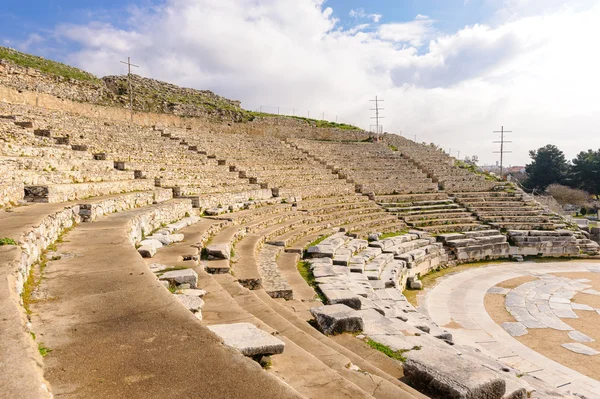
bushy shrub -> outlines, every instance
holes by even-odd
[[[563,185],[557,184],[552,184],[547,187],[546,192],[556,199],[559,204],[563,206],[567,204],[575,205],[580,206],[584,206],[588,204],[591,199],[591,195],[584,190],[576,189],[571,188]]]

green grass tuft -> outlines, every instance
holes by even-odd
[[[388,346],[379,343],[368,338],[366,343],[373,348],[381,352],[387,356],[391,358],[402,362],[406,361],[405,353],[411,350],[419,350],[422,348],[418,346],[413,347],[412,349],[402,350],[395,351]]]
[[[44,346],[42,342],[38,343],[38,351],[42,357],[46,357],[52,351],[51,349]]]
[[[405,230],[394,232],[383,233],[380,237],[379,239],[381,240],[398,236],[409,233],[408,232],[408,229],[405,229]]]
[[[326,298],[318,286],[316,280],[312,271],[310,268],[310,263],[302,260],[297,263],[297,268],[300,274],[307,283],[307,284],[313,288],[316,294],[323,303],[327,303]]]
[[[0,238],[0,246],[7,245],[17,245],[17,243],[13,240],[15,239],[9,238]]]
[[[308,248],[312,246],[315,246],[319,244],[325,240],[325,239],[329,237],[328,235],[324,235],[311,242],[307,247]]]

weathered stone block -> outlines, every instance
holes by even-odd
[[[178,270],[169,271],[161,275],[159,279],[168,281],[174,285],[188,284],[192,287],[196,287],[197,283],[198,275],[194,270],[190,269],[184,269]]]
[[[468,399],[482,398],[491,399],[501,399],[506,392],[506,382],[495,373],[483,366],[462,357],[450,347],[446,348],[435,345],[423,347],[419,350],[412,350],[406,353],[407,360],[404,364],[404,373],[415,386],[436,397]]]
[[[225,324],[208,326],[208,328],[222,339],[224,344],[237,349],[246,356],[267,355],[271,355],[283,353],[285,346],[284,342],[249,323],[237,323],[233,324]]]
[[[149,246],[142,246],[138,248],[138,253],[144,258],[152,258],[156,253],[156,247],[148,245]]]
[[[361,315],[353,309],[343,304],[336,304],[309,309],[311,313],[316,320],[319,327],[323,333],[328,335],[337,333],[361,331],[363,328],[363,320]]]

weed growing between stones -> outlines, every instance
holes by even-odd
[[[326,235],[323,235],[325,236],[322,236],[310,243],[307,247],[315,246],[319,244],[327,238],[330,236]]]
[[[271,356],[265,355],[256,355],[252,357],[253,360],[260,364],[263,369],[268,370],[272,367],[272,361]]]
[[[42,357],[46,357],[52,350],[49,348],[44,346],[42,342],[38,343],[38,351]]]
[[[316,280],[312,271],[310,268],[310,263],[302,260],[297,263],[297,268],[301,276],[302,276],[309,286],[311,286],[314,290],[319,299],[324,303],[327,302],[326,298],[318,286]]]
[[[0,246],[7,245],[17,245],[17,244],[14,240],[14,239],[4,237],[6,238],[0,238]]]
[[[379,343],[374,341],[369,338],[367,338],[366,342],[370,347],[381,352],[387,356],[393,359],[403,362],[407,360],[403,353],[409,352],[411,350],[420,350],[421,348],[420,346],[416,346],[411,349],[407,349],[399,350],[395,351],[388,346]]]
[[[388,238],[390,238],[406,234],[408,233],[408,229],[405,229],[405,230],[394,232],[383,233],[379,238],[381,240]]]
[[[40,257],[40,261],[33,264],[27,279],[25,282],[21,295],[23,306],[27,315],[32,315],[31,306],[39,300],[33,299],[33,294],[37,289],[41,283],[43,274],[47,263],[47,259],[44,252]]]

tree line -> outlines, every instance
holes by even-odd
[[[532,161],[525,167],[527,175],[526,179],[523,183],[524,187],[530,190],[543,191],[549,186],[553,184],[558,184],[569,187],[583,190],[593,195],[597,198],[600,193],[600,149],[596,151],[590,150],[580,152],[572,161],[568,161],[563,153],[557,146],[549,144],[536,150],[531,150],[529,153]]]

